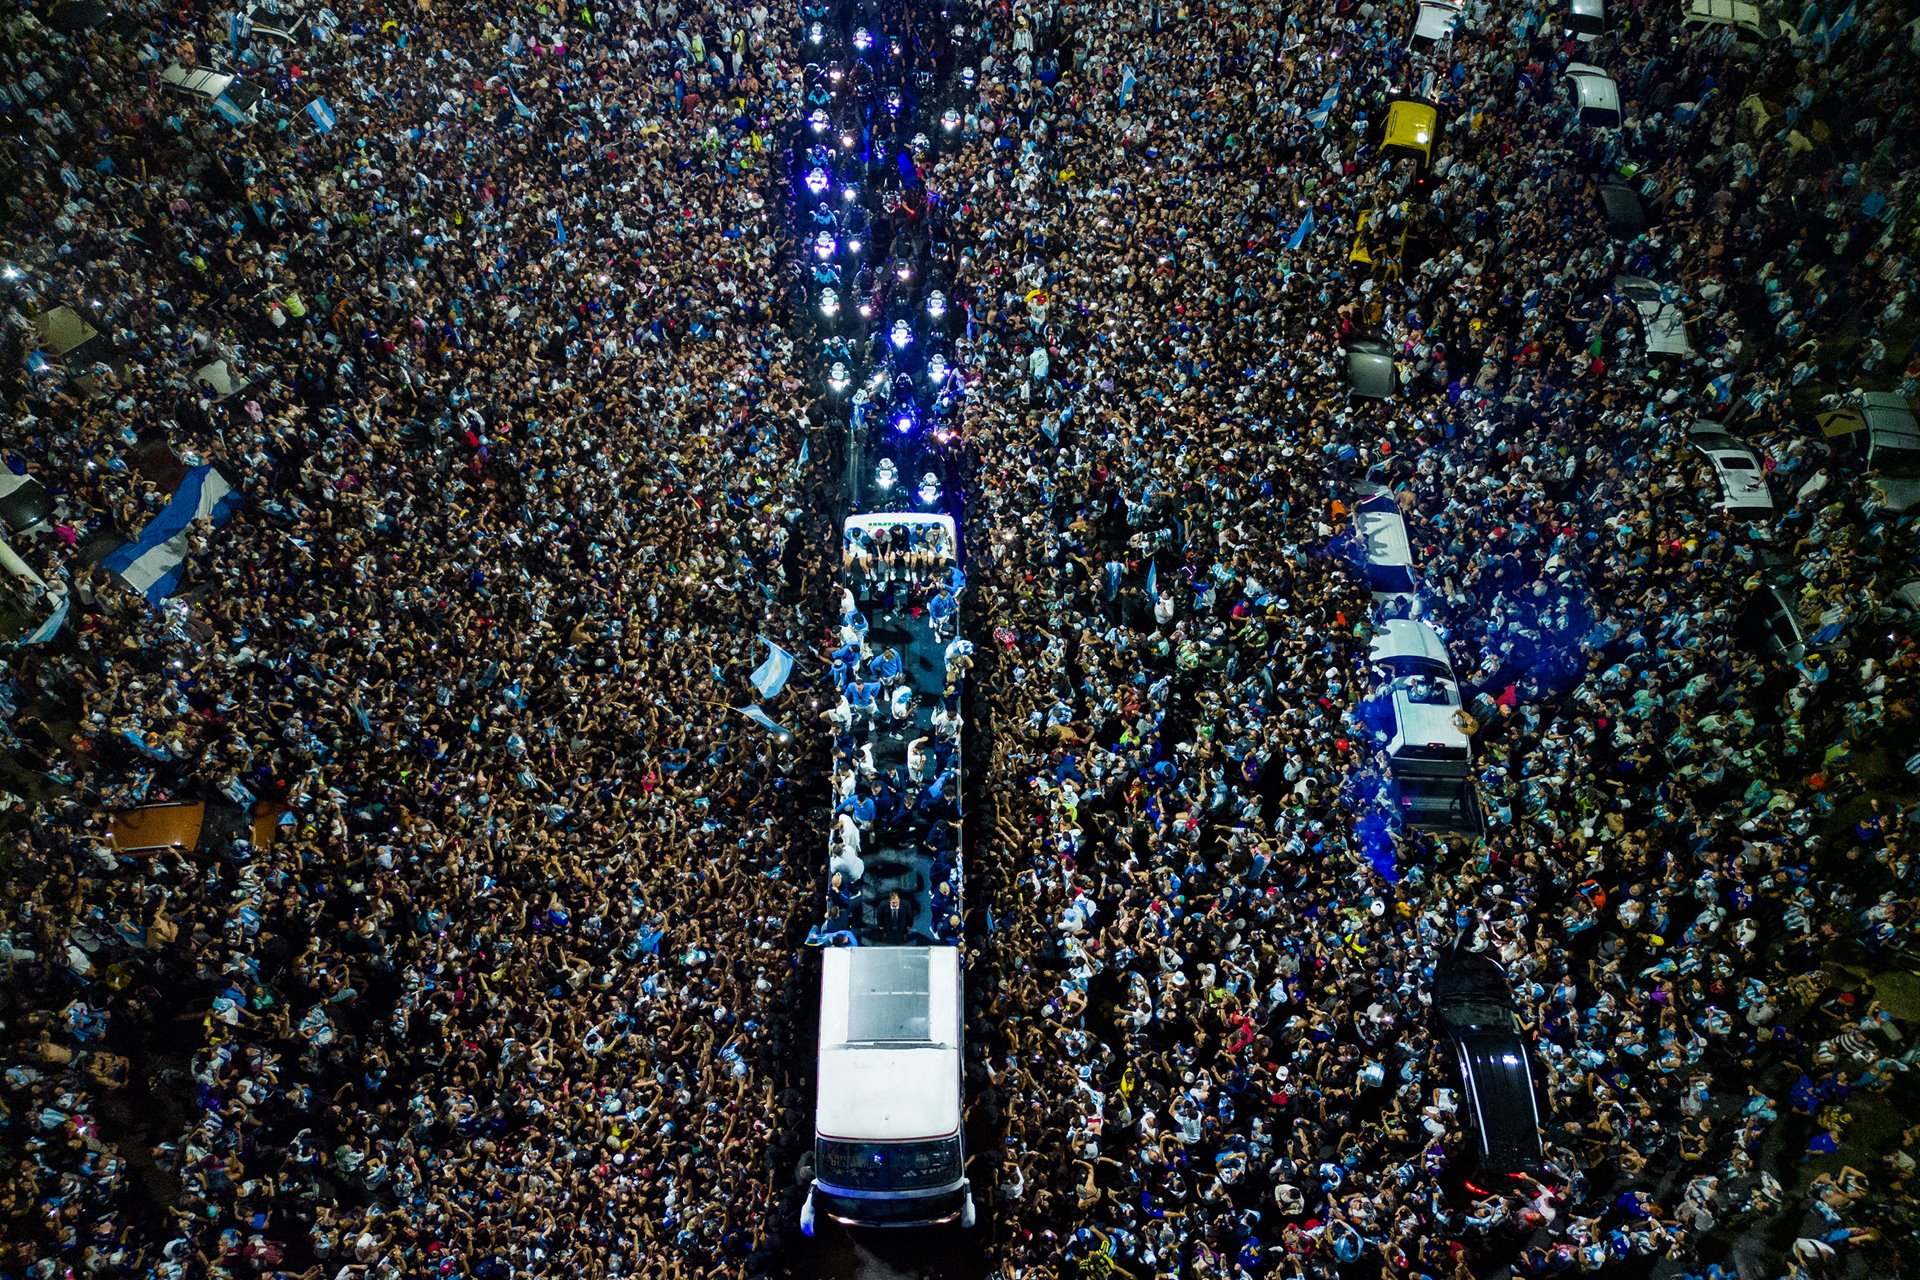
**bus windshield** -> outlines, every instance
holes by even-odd
[[[847,1142],[819,1139],[816,1145],[816,1169],[819,1180],[831,1186],[864,1191],[895,1191],[921,1189],[951,1184],[961,1177],[961,1139],[956,1136],[922,1142],[882,1143]]]

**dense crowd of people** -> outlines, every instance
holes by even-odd
[[[1913,555],[1910,524],[1789,394],[1818,368],[1833,386],[1914,391],[1920,344],[1902,353],[1913,190],[1899,162],[1912,95],[1888,75],[1910,35],[1882,8],[1836,38],[1743,62],[1726,39],[1684,35],[1677,6],[1609,10],[1610,33],[1585,45],[1536,7],[1480,5],[1434,56],[1410,56],[1405,9],[1230,6],[1185,17],[1066,9],[1002,21],[974,148],[933,177],[965,206],[975,248],[969,425],[983,469],[974,563],[988,618],[1018,637],[994,658],[994,883],[1018,887],[981,974],[996,1034],[976,1040],[979,1101],[1007,1127],[991,1180],[1008,1204],[1007,1273],[1178,1275],[1466,1274],[1509,1263],[1524,1275],[1710,1261],[1750,1276],[1840,1270],[1850,1252],[1912,1241],[1904,1148],[1841,1194],[1796,1184],[1796,1156],[1847,1149],[1848,1098],[1891,1087],[1915,1062],[1912,1034],[1832,952],[1874,971],[1897,957],[1917,899],[1901,806],[1860,797],[1901,762],[1872,758],[1914,714],[1911,620],[1881,626]],[[1387,485],[1414,532],[1422,614],[1443,633],[1468,703],[1485,815],[1484,839],[1393,829],[1385,850],[1362,839],[1384,772],[1358,719],[1374,607],[1347,516],[1365,479]],[[1541,1060],[1548,1171],[1505,1195],[1447,1177],[1468,1117],[1426,1006],[1433,958],[1453,944],[1499,957]],[[1709,417],[1733,423],[1763,456],[1781,511],[1769,528],[1727,514],[1685,428]],[[1675,286],[1698,357],[1676,367],[1650,361],[1612,280],[1624,271]],[[1817,651],[1798,661],[1742,641],[1742,606],[1780,564]],[[1374,146],[1388,100],[1437,83],[1438,161],[1425,173]],[[1618,132],[1583,129],[1561,81],[1571,60],[1611,67],[1628,105]],[[1343,343],[1376,332],[1392,345],[1400,388],[1385,403],[1348,397]],[[1608,237],[1591,183],[1633,174],[1655,229],[1624,243]],[[1375,235],[1369,264],[1350,260],[1362,215],[1409,229],[1411,252]]]
[[[1920,661],[1902,602],[1914,532],[1881,481],[1813,419],[1822,393],[1920,389],[1906,285],[1914,266],[1913,39],[1898,5],[1812,6],[1797,48],[1681,29],[1679,5],[1620,5],[1590,45],[1564,36],[1557,9],[1470,0],[1450,41],[1415,55],[1408,5],[998,5],[949,13],[964,70],[942,70],[960,138],[924,166],[958,256],[960,422],[975,469],[963,539],[969,709],[969,1158],[991,1265],[1002,1277],[1552,1274],[1651,1264],[1749,1279],[1897,1266],[1911,1237],[1915,1128],[1858,1139],[1853,1120],[1917,1063],[1911,1015],[1874,985],[1905,962],[1917,898],[1904,744]],[[73,26],[20,4],[6,21],[7,461],[54,496],[51,527],[14,548],[71,613],[50,643],[15,646],[0,677],[8,807],[2,1272],[13,1277],[763,1275],[796,1268],[794,1161],[810,1140],[807,937],[866,796],[799,686],[768,706],[791,738],[736,715],[765,635],[884,706],[887,657],[848,632],[815,338],[793,314],[800,259],[784,204],[807,59],[795,6],[310,7],[300,41],[252,38],[221,9],[145,2]],[[1376,607],[1353,552],[1349,514],[1366,480],[1388,486],[1416,534],[1423,615],[1442,630],[1469,704],[1484,832],[1454,835],[1374,823],[1384,771],[1359,720]],[[1455,1176],[1466,1114],[1426,1009],[1433,958],[1458,944],[1503,962],[1539,1059],[1547,1167],[1509,1192],[1474,1193]],[[99,563],[165,507],[181,469],[210,463],[245,497],[229,520],[192,527],[177,595],[155,606]],[[1724,421],[1764,457],[1779,512],[1763,525],[1727,516],[1686,428]],[[264,815],[188,848],[119,854],[111,814],[174,798]],[[1624,272],[1672,285],[1698,357],[1653,360],[1612,280]],[[170,66],[242,66],[268,102],[240,124],[157,87]],[[1440,109],[1434,163],[1395,162],[1377,147],[1386,101],[1418,91]],[[1784,579],[1812,647],[1773,654],[1738,624],[1756,590]],[[1626,106],[1620,130],[1581,127],[1562,84],[1570,60],[1610,67]],[[111,347],[81,368],[38,352],[31,316],[75,307]],[[1344,344],[1379,332],[1397,353],[1393,400],[1348,395]],[[1646,235],[1611,239],[1590,184],[1625,174],[1654,214]],[[1406,239],[1350,260],[1361,212]],[[863,572],[892,573],[915,549],[857,549]],[[943,744],[912,767],[932,786],[953,761]],[[195,372],[217,361],[241,388],[227,397]]]
[[[761,635],[802,648],[804,505],[792,480],[809,399],[782,328],[788,255],[778,212],[795,15],[758,5],[499,14],[456,6],[314,10],[308,44],[248,43],[275,106],[245,128],[154,88],[156,66],[227,62],[223,12],[119,5],[103,27],[65,36],[20,7],[9,20],[12,317],[72,301],[118,346],[84,386],[85,368],[16,369],[7,449],[56,499],[55,531],[18,549],[74,602],[67,634],[9,657],[7,730],[30,769],[8,845],[15,1008],[8,1016],[5,1270],[12,1275],[712,1275],[747,1270],[792,1182],[794,1146],[810,1123],[792,1017],[808,1000],[787,935],[815,885],[786,849],[825,809],[809,743],[780,742],[734,714]],[[155,440],[181,463],[215,462],[246,499],[229,523],[198,530],[178,597],[155,608],[86,554],[102,533],[130,537],[170,496],[147,464]],[[196,849],[117,857],[107,838],[113,810],[178,798],[284,811],[271,842],[220,837]],[[245,389],[221,401],[193,373],[218,358]],[[301,106],[327,102],[338,126],[321,133]],[[132,1054],[160,1076],[127,1079]]]

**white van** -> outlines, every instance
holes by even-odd
[[[226,119],[235,124],[250,123],[256,119],[259,104],[264,97],[264,91],[231,75],[202,68],[188,68],[178,63],[172,63],[160,73],[159,78],[167,89],[215,110]]]
[[[1791,23],[1765,16],[1760,5],[1747,0],[1683,0],[1684,8],[1683,25],[1688,31],[1700,34],[1717,31],[1730,33],[1734,50],[1747,55],[1756,55],[1775,43],[1798,45],[1804,38]]]
[[[1384,732],[1383,746],[1398,773],[1404,764],[1419,771],[1464,776],[1471,760],[1471,742],[1463,727],[1464,717],[1458,687],[1442,640],[1430,625],[1416,620],[1398,619],[1387,621],[1370,643],[1369,659],[1375,670],[1376,687],[1388,696],[1394,721]]]
[[[1410,48],[1417,53],[1433,48],[1449,38],[1457,28],[1463,7],[1448,0],[1421,0],[1417,10],[1414,27],[1410,40]]]

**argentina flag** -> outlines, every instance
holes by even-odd
[[[188,545],[189,529],[195,520],[205,517],[215,526],[225,523],[244,500],[213,465],[205,465],[191,469],[168,504],[133,541],[107,556],[101,564],[155,606],[178,589]]]
[[[760,635],[759,640],[767,646],[770,652],[766,659],[750,676],[750,680],[763,699],[771,700],[778,695],[788,681],[794,666],[794,656],[765,637]]]
[[[1286,246],[1289,251],[1297,251],[1314,230],[1316,225],[1314,211],[1310,208],[1302,223],[1289,238]]]
[[[62,595],[48,618],[30,634],[18,642],[22,645],[38,645],[48,643],[55,639],[66,622],[70,612],[71,596]]]
[[[734,709],[738,712],[783,740],[790,739],[792,735],[788,730],[769,717],[758,704]]]
[[[1329,88],[1317,106],[1307,112],[1306,117],[1315,129],[1323,129],[1327,127],[1332,109],[1340,96],[1340,88],[1337,83]]]

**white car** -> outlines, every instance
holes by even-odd
[[[1792,23],[1764,15],[1761,6],[1746,0],[1683,0],[1682,26],[1697,35],[1713,32],[1727,32],[1734,52],[1746,56],[1757,56],[1778,45],[1797,46],[1804,39]]]
[[[1567,87],[1577,107],[1581,125],[1595,128],[1614,128],[1620,125],[1622,117],[1617,84],[1603,69],[1590,64],[1574,62],[1566,66]]]
[[[1688,434],[1688,445],[1706,458],[1714,472],[1722,493],[1721,508],[1731,514],[1750,515],[1767,515],[1773,513],[1774,505],[1761,460],[1748,445],[1728,433],[1719,423],[1703,422],[1691,428]]]
[[[1642,277],[1623,275],[1614,280],[1617,294],[1631,304],[1638,320],[1647,356],[1691,357],[1693,353],[1679,297],[1653,281]]]
[[[1456,30],[1462,10],[1461,5],[1444,0],[1421,0],[1416,15],[1416,19],[1410,44],[1415,52],[1430,49],[1444,41]]]
[[[1866,459],[1874,475],[1872,482],[1887,509],[1901,514],[1920,506],[1920,425],[1906,399],[1886,391],[1862,394],[1861,405],[1866,424]]]

